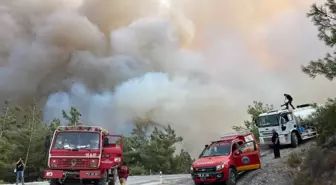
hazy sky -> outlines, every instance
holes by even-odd
[[[324,56],[328,49],[317,37],[317,29],[306,16],[312,3],[317,1],[309,0],[175,0],[170,1],[142,0],[18,0],[16,1],[0,1],[0,40],[2,44],[0,48],[0,96],[2,100],[8,98],[21,103],[29,102],[34,97],[43,97],[47,99],[44,111],[46,120],[60,116],[60,110],[75,105],[83,114],[82,121],[92,124],[108,127],[112,132],[129,132],[131,122],[138,119],[153,121],[161,125],[171,124],[185,139],[184,144],[193,152],[198,153],[198,144],[217,138],[223,133],[230,131],[232,126],[242,124],[244,120],[249,118],[246,112],[247,106],[256,100],[279,107],[284,101],[283,93],[290,93],[294,98],[294,105],[313,102],[321,103],[336,93],[335,82],[319,77],[313,80],[301,72],[301,65],[306,65],[311,60]]]

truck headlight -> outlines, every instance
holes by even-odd
[[[117,157],[115,159],[114,157],[114,162],[121,162],[121,158]]]
[[[98,160],[96,159],[91,159],[90,162],[90,167],[95,168],[99,167],[98,166]]]
[[[57,168],[59,166],[56,164],[51,164],[52,169],[53,168]]]
[[[50,159],[50,167],[53,168],[57,168],[58,167],[59,159]]]
[[[224,168],[225,167],[225,163],[224,163],[220,165],[218,165],[216,166],[216,170],[220,170]]]

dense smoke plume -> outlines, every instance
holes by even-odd
[[[312,81],[300,71],[300,65],[324,55],[327,49],[316,37],[316,29],[304,15],[313,1],[307,0],[293,1],[289,0],[225,1],[181,0],[162,1],[154,0],[143,0],[139,1],[123,0],[15,0],[11,1],[0,1],[0,42],[0,100],[9,99],[20,104],[28,103],[34,97],[47,97],[44,112],[46,122],[61,115],[61,109],[68,109],[72,105],[78,107],[82,114],[82,121],[90,124],[101,125],[114,132],[130,131],[128,126],[135,120],[148,121],[161,125],[171,124],[185,140],[184,144],[195,155],[204,143],[230,130],[232,125],[241,124],[247,117],[246,108],[254,99],[279,106],[283,100],[283,93],[293,94],[295,103],[317,102],[322,103],[325,98],[331,96],[335,93],[334,83],[321,78]]]

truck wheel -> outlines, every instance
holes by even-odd
[[[230,168],[228,174],[229,172],[228,177],[228,179],[226,181],[226,185],[236,185],[237,177],[237,172],[234,168]]]
[[[292,147],[297,147],[299,144],[298,138],[296,133],[294,132],[292,132],[291,135],[291,143]]]
[[[60,183],[55,179],[50,179],[50,185],[60,185]]]
[[[108,185],[115,185],[116,183],[116,179],[111,179],[108,183]]]
[[[106,185],[107,177],[107,171],[104,176],[105,177],[103,177],[96,182],[96,185]]]
[[[116,184],[117,176],[117,171],[115,168],[112,173],[113,173],[112,176],[114,177],[110,178],[109,179],[108,185],[115,185]]]

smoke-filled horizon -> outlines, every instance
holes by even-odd
[[[43,110],[46,123],[56,117],[61,117],[61,110],[76,106],[82,114],[81,122],[103,126],[113,132],[128,133],[134,120],[150,121],[163,126],[171,124],[184,139],[184,147],[194,154],[198,153],[203,144],[230,130],[232,126],[242,124],[244,120],[249,118],[246,112],[247,107],[254,99],[280,107],[284,99],[283,94],[288,93],[294,96],[294,104],[315,102],[323,103],[327,97],[332,97],[335,92],[334,82],[330,82],[322,77],[313,80],[301,72],[301,65],[323,56],[328,49],[317,37],[317,30],[305,15],[314,0],[277,0],[235,1],[167,0],[163,1],[149,0],[132,1],[128,0],[71,0],[17,0],[13,1],[0,1],[0,40],[4,43],[0,47],[0,99],[9,99],[18,103],[26,103],[34,97],[48,97]]]

